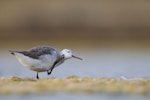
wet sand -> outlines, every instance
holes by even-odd
[[[76,76],[67,76],[69,77],[61,78],[42,78],[38,80],[39,79],[28,78],[10,77],[11,78],[1,77],[0,80],[0,94],[6,95],[13,94],[25,94],[52,93],[64,92],[75,93],[113,93],[132,94],[149,94],[150,92],[150,79],[143,78],[139,79],[131,79],[113,78],[97,78],[83,77],[83,78]]]

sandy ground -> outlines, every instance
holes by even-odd
[[[39,79],[26,78],[12,77],[8,78],[2,77],[0,79],[0,94],[6,95],[13,94],[23,94],[46,93],[69,92],[74,93],[78,92],[85,93],[114,93],[133,94],[149,94],[150,92],[150,79],[143,79],[145,78],[137,79],[132,79],[114,78],[95,78],[85,77],[81,78],[77,76],[67,76],[69,77],[62,78],[56,79],[58,78],[42,78],[38,80]]]

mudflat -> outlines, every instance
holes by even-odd
[[[1,95],[18,94],[27,94],[50,93],[65,92],[74,93],[78,92],[85,93],[113,93],[132,94],[144,94],[142,95],[149,94],[150,92],[150,79],[143,78],[131,79],[113,78],[100,78],[84,77],[72,76],[68,76],[64,78],[39,78],[41,79],[28,78],[10,77],[11,78],[1,77],[0,80],[0,93]]]

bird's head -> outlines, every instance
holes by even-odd
[[[64,57],[64,59],[74,58],[82,60],[83,59],[76,56],[74,56],[71,50],[67,49],[63,49],[61,52],[61,55],[65,56]]]

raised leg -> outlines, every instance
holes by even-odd
[[[49,70],[47,70],[47,74],[50,75],[51,73],[51,71]]]
[[[50,70],[47,70],[47,74],[50,75],[52,72],[54,68],[57,63],[56,61]]]
[[[64,54],[61,59],[60,57],[60,59],[58,60],[53,64],[52,69],[51,67],[48,71],[47,69],[47,73],[49,76],[52,72],[57,63],[58,63],[62,60],[64,59]]]
[[[39,79],[38,73],[37,71],[37,75],[36,78]]]
[[[49,76],[52,72],[54,68],[54,66],[49,70],[47,70],[47,73]]]

